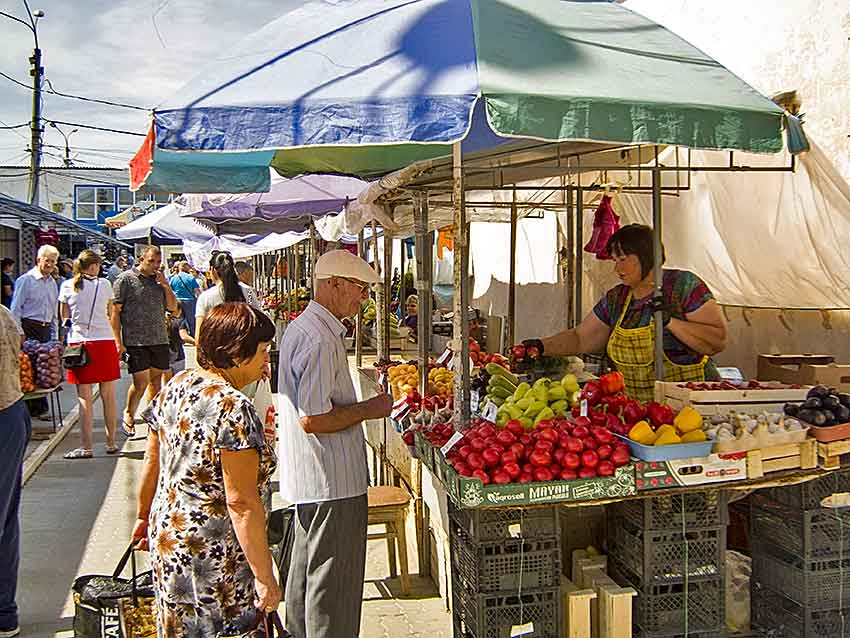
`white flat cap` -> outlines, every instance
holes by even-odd
[[[346,250],[334,250],[321,255],[316,262],[315,271],[315,279],[327,279],[335,276],[346,277],[371,284],[380,282],[379,276],[376,272],[366,261]]]

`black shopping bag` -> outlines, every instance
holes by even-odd
[[[282,509],[274,510],[269,514],[267,526],[268,540],[272,555],[278,570],[280,586],[283,595],[285,595],[286,582],[290,564],[292,547],[294,540],[295,526],[295,505]]]
[[[137,575],[134,547],[132,543],[125,552],[111,576],[97,575],[88,575],[77,578],[72,585],[75,605],[74,630],[75,638],[153,638],[157,635],[155,619],[154,592],[151,571]],[[120,576],[129,560],[133,574],[129,580]]]

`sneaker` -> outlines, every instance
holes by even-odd
[[[6,630],[0,630],[0,638],[14,638],[20,635],[20,628],[21,627],[17,626],[12,629]]]

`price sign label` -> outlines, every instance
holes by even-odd
[[[480,394],[478,390],[471,390],[471,397],[470,406],[471,412],[475,413],[478,411],[480,404]]]
[[[530,622],[525,624],[519,625],[514,625],[511,627],[510,638],[519,638],[523,636],[527,636],[534,633],[534,622]]]
[[[496,422],[497,415],[498,411],[498,406],[494,403],[489,400],[482,414],[483,418],[494,423]]]
[[[463,433],[456,431],[441,449],[441,453],[445,456],[463,437]]]
[[[588,403],[587,399],[583,399],[581,402],[580,407],[580,415],[584,417],[588,417]]]
[[[442,354],[437,360],[437,365],[445,365],[452,357],[453,353],[450,348],[446,348]]]
[[[513,523],[508,526],[508,531],[510,536],[514,538],[519,538],[522,533],[522,526],[518,523]]]
[[[382,372],[379,377],[378,380],[378,385],[382,388],[384,388],[386,383],[386,373]]]

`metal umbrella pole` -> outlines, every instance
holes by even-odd
[[[460,141],[453,144],[453,168],[452,172],[453,194],[452,200],[454,217],[454,250],[453,339],[453,351],[455,359],[455,373],[461,372],[454,385],[454,430],[463,430],[469,424],[470,410],[470,389],[469,329],[468,314],[469,280],[468,273],[468,238],[469,230],[466,218],[462,152]]]
[[[361,304],[358,309],[356,317],[355,332],[355,363],[358,368],[362,367],[363,363],[363,310]],[[357,249],[358,255],[365,260],[364,234],[362,228],[357,235]]]
[[[659,167],[655,167],[652,171],[652,198],[653,232],[654,270],[654,291],[653,296],[658,297],[662,295],[663,272],[662,237],[662,174]],[[663,338],[664,327],[662,311],[658,310],[654,313],[655,330],[655,374],[657,380],[663,380],[665,376],[664,363]]]

